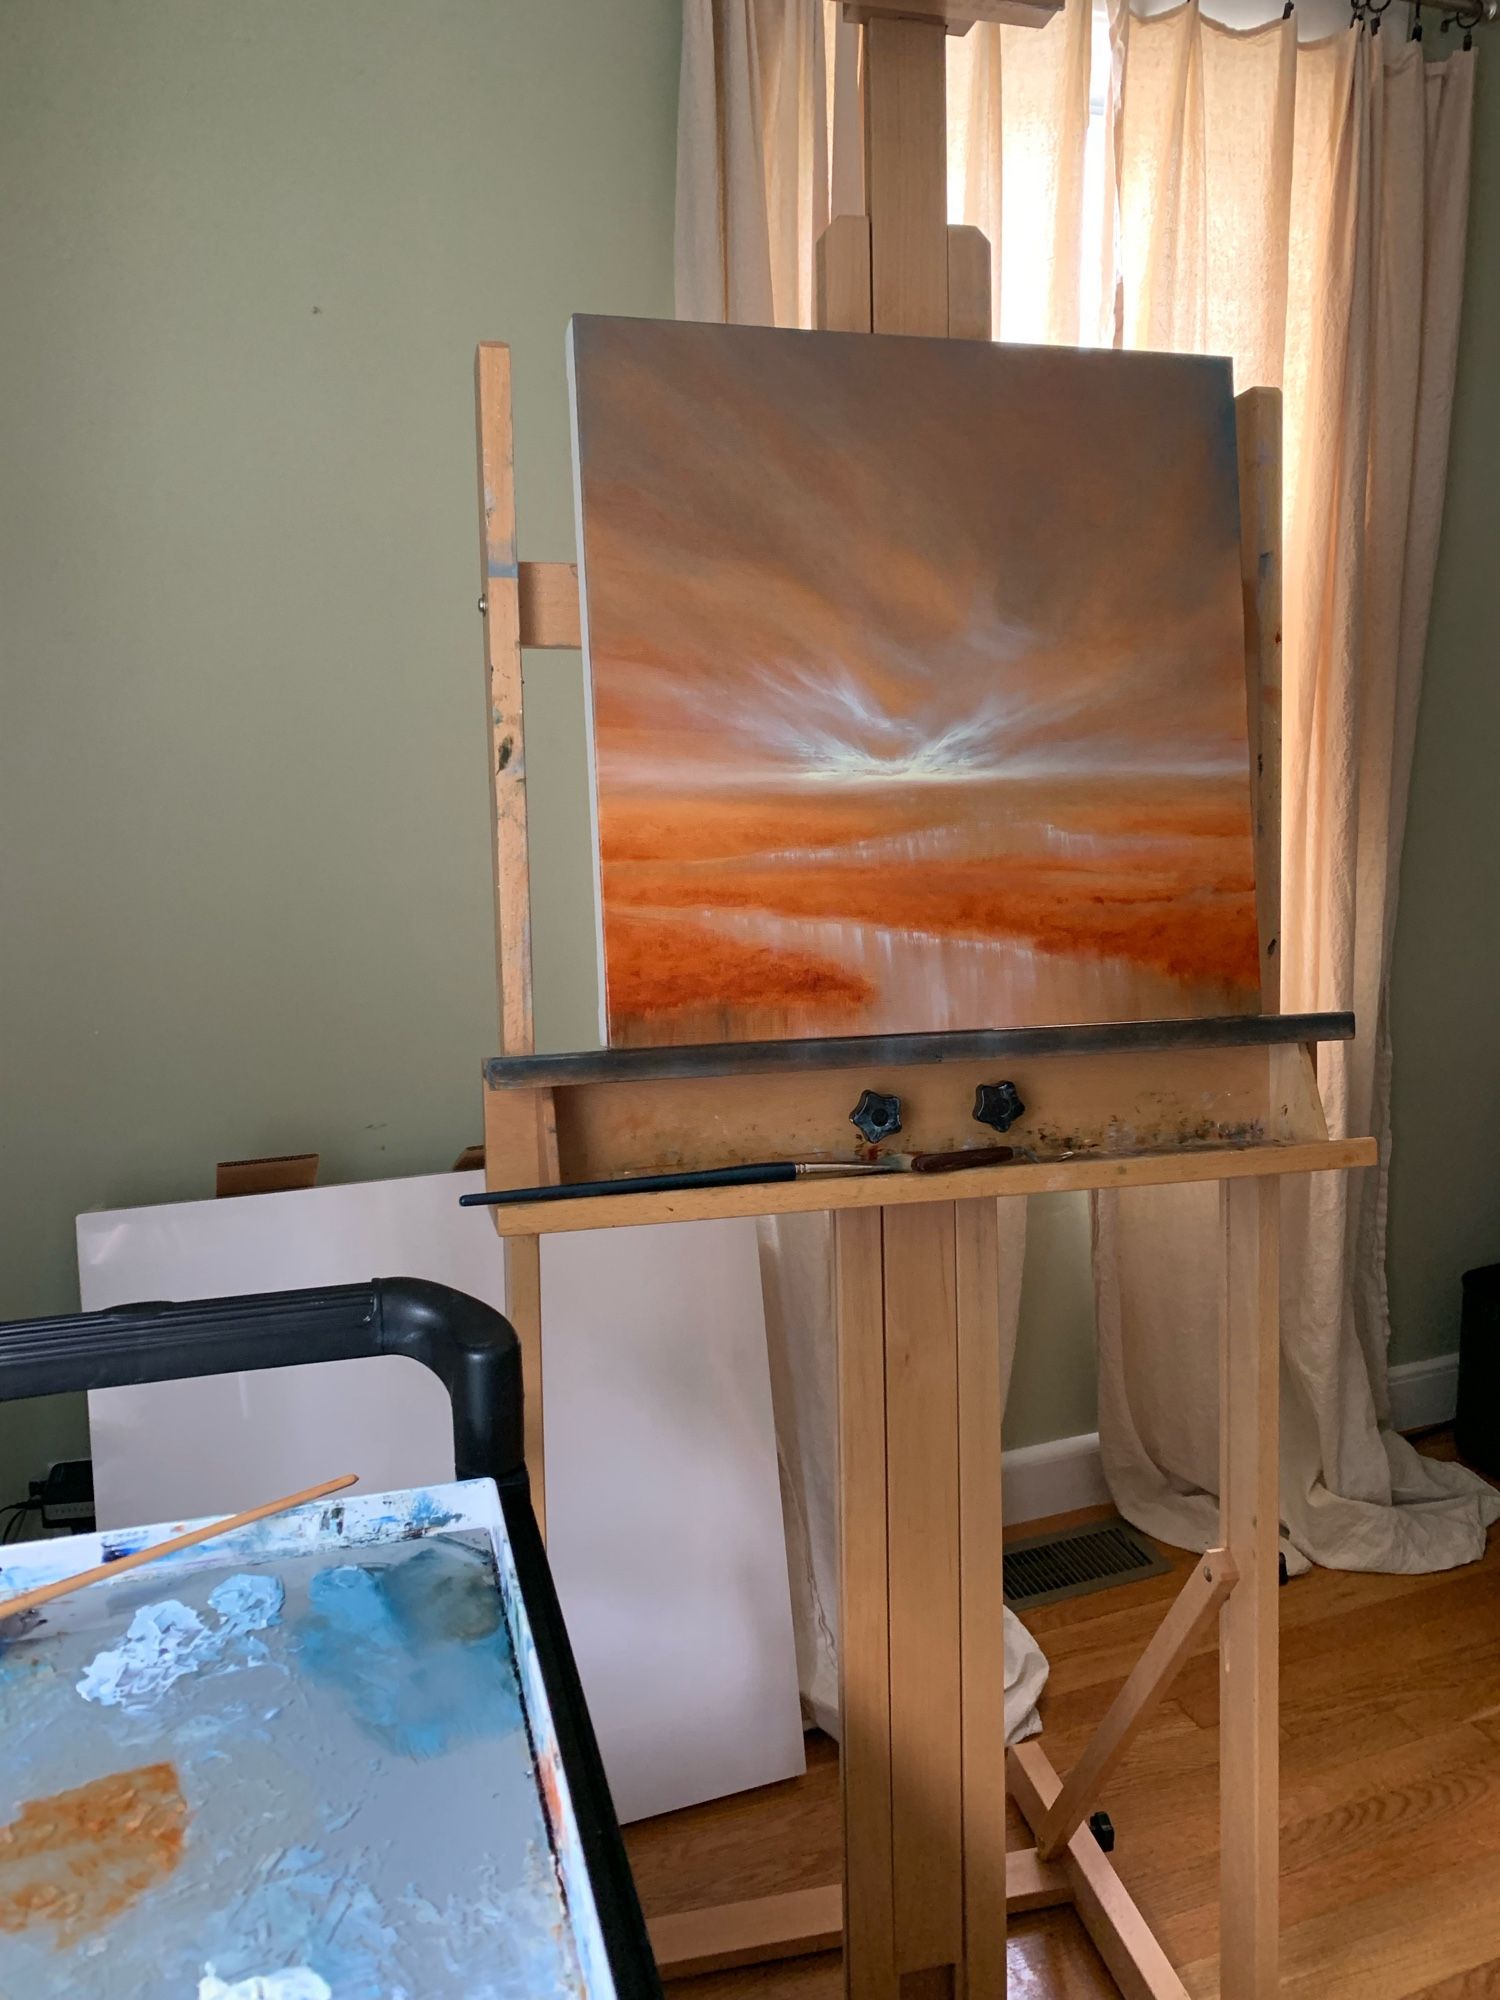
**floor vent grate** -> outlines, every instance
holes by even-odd
[[[1012,1608],[1036,1608],[1045,1604],[1165,1573],[1172,1567],[1140,1533],[1118,1517],[1007,1543],[1004,1556],[1004,1596]]]

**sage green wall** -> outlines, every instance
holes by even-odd
[[[1390,1285],[1395,1363],[1453,1352],[1457,1345],[1461,1273],[1476,1264],[1500,1262],[1500,604],[1494,544],[1500,462],[1500,375],[1496,371],[1494,331],[1500,317],[1500,31],[1481,30],[1466,293],[1442,543],[1422,698],[1401,886],[1393,981],[1394,1143],[1390,1206]]]
[[[444,1168],[480,1132],[479,1061],[495,1044],[471,373],[475,340],[506,337],[515,347],[520,524],[527,554],[567,558],[573,543],[562,335],[572,310],[669,313],[680,0],[55,0],[0,0],[0,660],[0,1317],[75,1307],[73,1215],[83,1208],[209,1195],[217,1159],[318,1148],[330,1182]],[[566,667],[534,676],[531,717],[539,868],[538,1008],[553,1044],[587,1038],[593,1018],[579,675]],[[81,1445],[77,1413],[31,1409],[0,1436],[0,1502],[49,1457]]]
[[[215,1159],[318,1147],[328,1181],[438,1169],[478,1133],[477,1060],[494,1042],[469,376],[473,340],[505,336],[516,347],[518,472],[524,552],[565,557],[572,545],[561,332],[571,310],[668,313],[679,0],[261,0],[249,10],[218,0],[0,0],[0,382],[0,1316],[65,1310],[76,1302],[71,1218],[78,1209],[207,1195]],[[1452,496],[1418,750],[1396,975],[1398,1149],[1392,1215],[1397,1359],[1452,1348],[1456,1271],[1500,1252],[1488,1141],[1500,1111],[1500,1065],[1488,1030],[1498,980],[1495,618],[1482,547],[1500,405],[1475,332],[1500,309],[1500,93],[1482,92],[1465,356],[1456,415]],[[546,1046],[587,1042],[595,1019],[580,692],[576,663],[547,660],[528,679],[537,898],[537,1005]],[[1057,1196],[1036,1202],[1007,1441],[1017,1444],[1092,1428],[1094,1387],[1084,1205]],[[80,1408],[70,1403],[0,1427],[0,1500],[52,1456],[84,1448]]]

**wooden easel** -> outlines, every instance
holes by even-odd
[[[668,1049],[534,1058],[522,651],[580,645],[576,571],[517,560],[508,350],[486,344],[476,358],[502,1056],[486,1068],[486,1178],[496,1189],[747,1159],[833,1157],[859,1089],[873,1083],[903,1096],[906,1144],[936,1151],[974,1143],[974,1085],[1013,1074],[1032,1112],[1016,1134],[1038,1161],[970,1172],[586,1199],[494,1211],[509,1246],[508,1311],[524,1344],[527,1454],[538,1515],[545,1522],[539,1250],[542,1232],[796,1210],[834,1210],[840,1415],[843,1882],[658,1920],[652,1938],[669,1977],[843,1945],[846,1989],[857,2000],[996,2000],[1004,1994],[1006,1912],[1072,1902],[1128,2000],[1186,2000],[1185,1990],[1086,1823],[1104,1782],[1211,1616],[1221,1627],[1221,2000],[1267,2000],[1277,1987],[1278,1176],[1373,1164],[1373,1141],[1328,1139],[1310,1044],[1353,1033],[1349,1017],[1279,1018],[1280,403],[1274,391],[1250,390],[1237,405],[1264,1016],[1211,1033],[1203,1023],[969,1037],[940,1063],[896,1037],[852,1057],[846,1044],[799,1043],[774,1054],[720,1050],[709,1063]],[[1005,1752],[996,1196],[1204,1181],[1222,1184],[1221,1546],[1204,1556],[1066,1782],[1036,1741]],[[818,319],[827,329],[989,337],[989,245],[979,231],[946,225],[945,36],[979,18],[1015,18],[1024,0],[873,1],[848,10],[864,23],[868,217],[840,216],[818,243]],[[1004,1773],[1036,1845],[1006,1855]],[[1111,1150],[1124,1127],[1137,1145]]]

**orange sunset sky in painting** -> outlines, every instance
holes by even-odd
[[[600,861],[607,1037],[614,1045],[1175,1017],[1255,1010],[1257,977],[1232,388],[1228,363],[1192,358],[578,317],[570,331]]]

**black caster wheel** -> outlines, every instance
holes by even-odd
[[[1113,1852],[1116,1838],[1114,1826],[1107,1811],[1099,1810],[1090,1815],[1088,1825],[1102,1851],[1106,1853]]]

